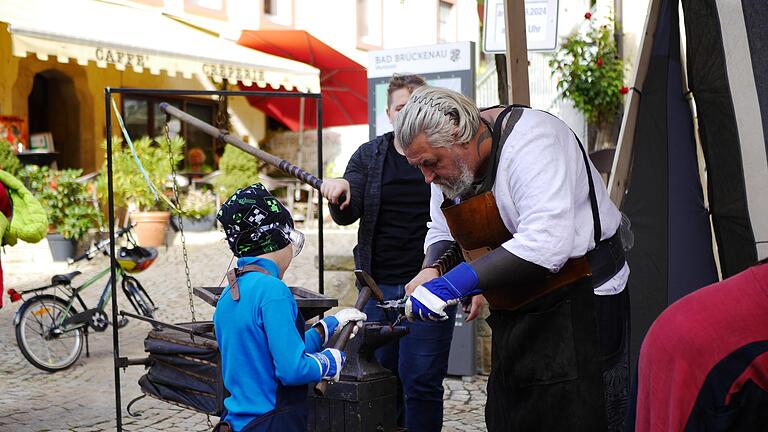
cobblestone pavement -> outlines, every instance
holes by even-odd
[[[85,349],[77,363],[67,370],[52,375],[32,367],[18,350],[12,320],[19,303],[10,304],[6,295],[6,305],[0,311],[0,431],[74,431],[85,432],[114,430],[116,426],[114,379],[111,326],[105,333],[90,333],[90,357],[86,358]],[[210,431],[206,416],[149,398],[136,402],[132,409],[139,417],[132,417],[126,413],[126,404],[141,394],[137,382],[143,371],[142,367],[132,366],[119,373],[121,384],[123,429],[127,431]],[[160,249],[160,256],[152,267],[137,276],[160,308],[157,312],[158,319],[169,322],[190,321],[189,300],[186,287],[181,249],[178,237],[172,247]],[[445,414],[444,431],[485,431],[483,413],[486,377],[470,378],[450,378],[445,381]],[[44,245],[26,245],[26,253],[35,258],[13,259],[14,248],[6,248],[2,257],[5,274],[5,286],[22,290],[45,284],[51,275],[79,269],[86,275],[109,264],[105,257],[100,257],[80,267],[70,268],[63,264],[40,261],[39,256],[48,253]],[[206,233],[187,233],[187,239],[192,285],[219,285],[232,257],[219,233]],[[317,272],[315,263],[317,236],[309,234],[304,251],[294,263],[286,276],[287,284],[317,289]],[[120,356],[143,357],[143,340],[150,327],[145,323],[132,322],[120,331]],[[342,230],[338,236],[326,231],[326,254],[335,247],[349,252],[355,236]],[[198,320],[210,319],[214,309],[195,297],[194,302]],[[93,286],[84,295],[87,305],[95,304],[101,288]],[[130,305],[120,303],[120,308],[131,311]]]

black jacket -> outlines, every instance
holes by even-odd
[[[391,131],[374,139],[360,146],[355,152],[348,163],[343,177],[350,183],[351,202],[342,212],[337,205],[329,205],[330,212],[333,219],[338,225],[350,225],[360,218],[360,225],[358,231],[358,243],[353,251],[356,268],[371,273],[372,252],[374,231],[380,209],[383,166],[388,146],[393,144],[394,137]]]

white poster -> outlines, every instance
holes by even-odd
[[[550,51],[555,49],[557,41],[558,0],[525,0],[525,7],[526,37],[528,51]],[[484,42],[483,50],[487,53],[506,53],[506,38],[505,21],[504,0],[486,0],[484,23]]]

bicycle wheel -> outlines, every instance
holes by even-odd
[[[153,318],[155,308],[153,303],[146,292],[136,278],[126,276],[123,280],[123,284],[124,292],[133,306],[137,313],[149,318]]]
[[[76,362],[81,353],[83,344],[83,332],[82,328],[61,332],[58,324],[64,319],[77,313],[75,309],[70,307],[67,311],[67,301],[52,295],[40,295],[25,301],[18,311],[15,327],[16,340],[20,350],[24,356],[33,366],[48,372],[54,372],[66,369]]]

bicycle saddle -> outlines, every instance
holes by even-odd
[[[64,274],[54,275],[51,280],[51,285],[66,285],[70,284],[73,278],[82,273],[79,271],[75,271],[70,273]]]

